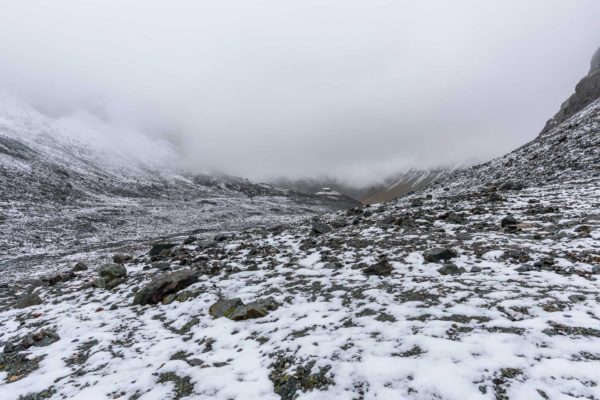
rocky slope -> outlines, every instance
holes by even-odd
[[[527,145],[506,156],[447,177],[432,186],[389,203],[350,210],[280,226],[250,229],[226,235],[207,235],[146,245],[108,258],[82,256],[78,264],[39,279],[15,280],[2,288],[0,319],[0,341],[4,344],[0,362],[0,398],[247,399],[594,399],[600,398],[600,280],[600,178],[598,174],[600,103],[598,98]]]

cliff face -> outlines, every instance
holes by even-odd
[[[600,97],[600,47],[592,58],[590,71],[576,86],[575,93],[568,98],[562,105],[558,113],[547,122],[541,133],[543,135],[569,118],[584,108],[595,100]]]

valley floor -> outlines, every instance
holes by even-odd
[[[15,308],[13,298],[4,297],[0,320],[0,342],[5,344],[0,360],[0,398],[144,399],[192,398],[203,399],[532,399],[600,398],[600,181],[582,180],[515,191],[476,190],[451,193],[433,188],[392,203],[328,215],[316,226],[307,221],[285,229],[260,228],[217,239],[189,241],[151,258],[146,250],[125,262],[128,277],[111,291],[90,285],[97,273],[91,269],[60,277],[53,283],[31,281],[12,285],[11,290],[20,296],[33,289],[44,302],[27,308]],[[133,305],[135,294],[166,270],[197,270],[198,280],[154,305]],[[229,309],[218,319],[210,307],[221,299],[239,299],[244,303],[270,304],[236,318],[239,308]],[[449,251],[425,253],[436,247]]]

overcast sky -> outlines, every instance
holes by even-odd
[[[283,175],[294,177],[328,174],[362,183],[406,168],[424,168],[490,159],[533,139],[587,71],[592,53],[600,44],[600,0],[448,0],[380,1],[376,0],[298,1],[215,0],[157,1],[97,0],[62,1],[4,0],[0,2],[0,87],[48,112],[63,116],[83,107],[117,124],[133,127],[155,137],[167,135],[181,153],[186,165],[212,168],[260,180]]]

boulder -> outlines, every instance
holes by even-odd
[[[445,260],[449,260],[452,258],[457,257],[457,253],[455,251],[445,248],[434,248],[424,252],[423,256],[426,262],[431,262],[436,263]]]
[[[367,275],[385,276],[389,276],[393,269],[391,264],[387,260],[383,260],[368,267],[362,271]]]
[[[198,239],[194,236],[188,236],[183,242],[184,245],[189,245],[195,242]]]
[[[172,243],[155,243],[157,244],[153,244],[150,250],[149,254],[152,258],[152,256],[157,256],[161,255],[162,251],[169,250],[176,246],[176,244]]]
[[[127,270],[123,265],[117,264],[106,264],[97,269],[100,278],[96,279],[94,283],[96,287],[102,288],[111,289],[115,287],[124,281],[127,274]]]
[[[132,256],[127,254],[118,253],[113,255],[113,262],[117,264],[123,264],[128,262],[132,260],[133,258]]]
[[[160,275],[155,278],[148,284],[137,292],[134,299],[134,304],[142,305],[151,304],[156,304],[163,300],[165,296],[176,293],[181,290],[189,286],[197,281],[199,277],[199,272],[190,270],[180,270],[175,272]]]
[[[514,216],[510,215],[508,216],[507,216],[501,220],[501,227],[513,227],[517,225],[518,223],[518,222]]]
[[[326,224],[316,220],[314,220],[311,225],[313,234],[318,235],[328,233],[332,231],[333,229],[332,227]]]
[[[264,299],[260,299],[245,305],[239,298],[231,299],[221,299],[214,304],[209,308],[209,312],[213,317],[218,318],[223,316],[232,320],[237,321],[250,319],[261,318],[268,315],[269,311],[273,311],[277,309],[279,305],[272,297],[269,297]]]
[[[459,275],[467,271],[462,267],[460,267],[460,268],[453,264],[447,264],[437,270],[440,274],[445,275]]]
[[[83,262],[80,261],[79,263],[78,261],[72,269],[72,272],[80,272],[88,270],[88,266]]]

